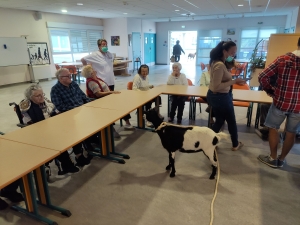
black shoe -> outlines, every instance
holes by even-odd
[[[63,166],[63,171],[58,175],[63,175],[69,173],[76,173],[80,171],[81,170],[77,167],[72,163],[72,164],[68,166],[65,168]]]
[[[11,202],[16,203],[23,201],[24,201],[23,195],[22,194],[17,192],[18,191],[9,191],[1,190],[1,197],[3,197],[9,199]]]
[[[182,120],[178,119],[177,120],[177,124],[180,125],[181,125]]]
[[[75,166],[82,167],[86,166],[84,165],[88,165],[90,164],[90,160],[88,158],[84,157],[83,153],[82,155],[81,155],[77,158],[75,157],[76,162],[77,162]]]
[[[0,210],[4,210],[8,207],[9,207],[8,203],[7,203],[3,200],[0,198]]]

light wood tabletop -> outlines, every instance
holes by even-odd
[[[107,109],[120,110],[129,113],[134,110],[143,105],[152,99],[156,97],[161,94],[160,89],[156,88],[146,91],[144,91],[122,90],[120,94],[112,94],[99,99],[93,101],[84,105],[85,106],[90,107]]]
[[[193,86],[173,85],[161,85],[156,88],[164,94],[169,94],[189,96],[202,97],[206,97],[207,95],[208,87],[198,86]],[[233,89],[233,100],[236,101],[254,102],[257,103],[267,103],[271,104],[272,102],[272,98],[267,95],[264,91],[245,90],[241,90]]]
[[[0,189],[15,181],[49,161],[54,158],[60,154],[60,152],[47,149],[30,145],[20,143],[8,140],[0,139]]]
[[[40,147],[48,148],[54,150],[61,151],[61,152],[66,150],[90,136],[96,133],[126,115],[126,113],[122,111],[88,107],[82,106],[66,112],[18,130],[6,134],[0,137],[0,139],[4,139]]]

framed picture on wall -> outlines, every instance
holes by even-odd
[[[235,35],[235,29],[233,28],[229,29],[227,29],[227,35]]]
[[[111,46],[120,46],[120,36],[111,36]]]
[[[28,42],[27,45],[29,51],[30,61],[31,65],[39,65],[50,64],[50,59],[47,44],[46,42]]]

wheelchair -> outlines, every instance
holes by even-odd
[[[23,120],[23,116],[20,109],[19,105],[14,102],[12,102],[8,104],[10,105],[8,106],[14,106],[14,110],[18,118],[19,122],[17,125],[18,127],[23,128],[29,125],[25,124],[24,124]],[[48,183],[49,182],[51,174],[51,169],[49,164],[53,161],[52,160],[46,163],[45,162],[45,167],[47,179]],[[59,161],[58,159],[54,159],[56,165],[58,169],[58,175],[62,175],[64,174]]]

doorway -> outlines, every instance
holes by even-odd
[[[179,63],[184,64],[194,65],[196,64],[197,46],[197,31],[169,31],[169,58],[173,55],[173,47],[178,39],[182,48],[185,53],[186,54],[181,53],[180,59]]]

